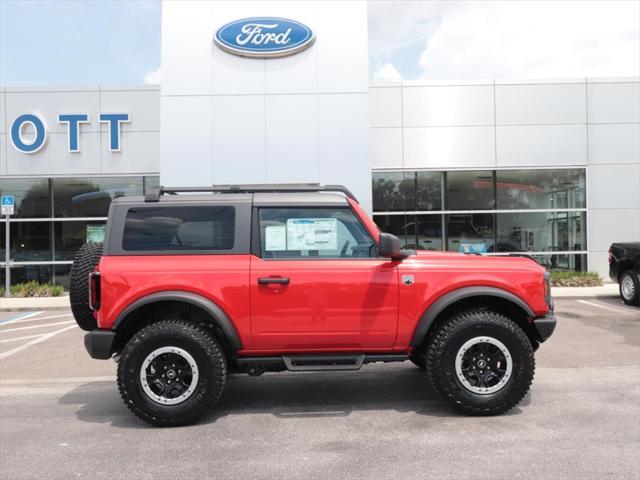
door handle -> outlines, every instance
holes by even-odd
[[[287,285],[290,283],[290,279],[287,277],[261,277],[263,278],[258,278],[258,284],[263,285],[276,284]]]

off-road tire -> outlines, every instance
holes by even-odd
[[[131,338],[123,350],[118,365],[117,378],[120,395],[129,409],[143,421],[156,426],[171,427],[192,424],[217,403],[224,389],[227,371],[226,361],[220,345],[212,333],[206,329],[186,321],[176,320],[165,320],[147,326]],[[183,349],[193,357],[198,367],[199,375],[196,389],[193,394],[181,403],[174,405],[163,405],[151,399],[143,390],[140,380],[140,370],[145,358],[153,351],[166,345]]]
[[[415,348],[409,356],[409,360],[417,367],[423,370],[426,370],[426,352],[421,348]]]
[[[70,302],[73,315],[78,325],[81,329],[89,331],[98,328],[92,311],[89,306],[89,274],[93,272],[102,255],[103,243],[85,243],[78,251],[75,256],[71,270],[70,279]]]
[[[625,304],[632,306],[640,306],[640,282],[636,273],[632,270],[626,270],[620,277],[619,286],[620,296]],[[623,293],[623,281],[630,281],[634,292],[630,295],[625,296]]]
[[[442,398],[463,413],[471,415],[496,415],[508,411],[520,402],[528,392],[534,376],[535,361],[531,342],[521,328],[514,322],[502,315],[494,312],[476,309],[461,312],[441,323],[427,342],[426,365],[429,382]],[[502,388],[491,394],[479,394],[466,389],[456,375],[455,358],[463,344],[469,340],[479,336],[492,337],[506,346],[512,358],[513,366],[511,376]]]

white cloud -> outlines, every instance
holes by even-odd
[[[150,71],[146,73],[143,82],[144,84],[159,85],[161,82],[161,71],[159,66],[156,70]]]
[[[389,81],[402,81],[402,76],[400,73],[392,63],[386,63],[378,68],[373,77],[374,80]]]
[[[640,2],[620,1],[484,2],[370,2],[369,17],[371,62],[375,65],[391,63],[407,78],[453,79],[502,78],[563,78],[629,76],[640,76]],[[414,42],[424,42],[418,49]]]

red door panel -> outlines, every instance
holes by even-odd
[[[393,262],[383,259],[265,260],[252,256],[250,281],[251,303],[251,322],[255,349],[282,352],[300,350],[353,350],[384,349],[393,347],[397,330],[398,300],[398,271]]]

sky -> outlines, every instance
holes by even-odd
[[[375,0],[368,3],[370,78],[391,81],[425,79],[520,79],[640,76],[640,0],[494,1],[391,1]],[[111,85],[157,83],[161,82],[160,61],[160,36],[161,2],[157,0],[0,0],[0,84],[7,86],[72,85],[104,84]]]

